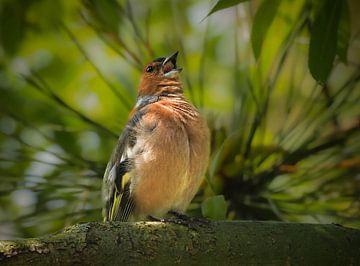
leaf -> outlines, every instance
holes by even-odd
[[[308,63],[310,72],[315,80],[322,83],[325,83],[331,71],[336,53],[337,49],[337,35],[342,4],[342,0],[334,0],[332,1],[324,1],[324,4],[319,11],[315,19],[311,33],[309,53],[309,59]]]
[[[216,170],[217,170],[219,165],[220,165],[221,161],[220,162],[221,157],[224,147],[225,142],[222,143],[222,144],[215,153],[213,157],[209,166],[209,180],[211,181],[215,174]]]
[[[269,28],[273,21],[277,12],[278,7],[280,3],[280,0],[265,0],[261,5],[256,13],[253,24],[251,34],[251,42],[255,58],[258,59],[261,53],[262,47],[263,42],[265,38]]]
[[[347,63],[347,53],[350,39],[351,31],[350,27],[351,27],[349,8],[347,1],[343,1],[342,4],[341,16],[337,33],[338,40],[337,41],[337,53],[339,57],[342,62]]]
[[[228,205],[223,195],[218,195],[208,198],[203,202],[201,207],[203,216],[208,218],[218,220],[222,220],[226,219],[227,207]]]
[[[222,10],[236,5],[240,3],[248,1],[249,0],[218,0],[218,1],[210,11],[205,17],[204,19],[211,15],[212,14],[220,10]]]

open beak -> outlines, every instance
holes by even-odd
[[[163,62],[163,66],[167,64],[169,62],[171,62],[174,66],[176,69],[176,63],[178,52],[177,50],[175,53],[170,56],[169,56],[166,58],[165,59]]]
[[[181,68],[177,68],[176,63],[178,52],[177,50],[175,53],[165,58],[165,59],[162,64],[163,70],[164,68],[164,73],[165,77],[169,77],[170,78],[174,76],[174,75],[178,73],[183,69]]]

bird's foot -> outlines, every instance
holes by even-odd
[[[177,217],[160,218],[158,218],[153,216],[149,216],[146,218],[150,221],[160,222],[167,223],[171,223],[183,225],[188,225],[184,222],[186,221],[185,219],[181,219]]]
[[[178,211],[171,211],[173,210],[170,211],[167,213],[173,216],[178,219],[184,220],[188,220],[192,218],[193,217],[190,217],[182,213],[176,212]]]
[[[202,227],[207,226],[210,224],[210,220],[206,219],[207,218],[191,217],[186,215],[175,211],[170,211],[167,213],[173,216],[173,217],[162,218],[158,218],[153,216],[148,216],[148,220],[150,221],[154,221],[166,223],[171,223],[180,225],[188,227],[188,228],[196,230],[198,227]]]
[[[147,218],[148,221],[160,222],[164,222],[166,221],[162,218],[159,218],[149,215]]]
[[[174,217],[172,217],[165,220],[186,226],[190,227],[199,226],[205,226],[209,225],[210,221],[209,220],[205,218],[195,217],[191,217],[184,214],[180,213],[176,211],[169,211],[168,213]]]

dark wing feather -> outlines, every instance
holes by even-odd
[[[103,180],[103,190],[102,188],[104,203],[104,207],[103,214],[105,221],[111,221],[116,220],[123,221],[127,221],[134,209],[134,202],[131,196],[130,186],[131,182],[131,177],[128,173],[132,171],[133,166],[132,162],[133,158],[127,158],[127,151],[135,145],[136,141],[135,128],[139,122],[144,112],[137,111],[133,116],[128,123],[121,135],[106,169]]]
[[[128,220],[130,215],[133,211],[134,207],[134,202],[130,194],[130,182],[127,182],[123,190],[123,192],[121,198],[119,209],[120,210],[117,214],[115,218],[115,220],[122,221],[126,221]]]

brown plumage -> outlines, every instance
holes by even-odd
[[[128,123],[121,135],[111,157],[104,175],[103,194],[105,203],[104,216],[106,221],[115,220],[125,221],[145,219],[149,216],[161,218],[169,211],[184,212],[196,193],[203,179],[209,156],[209,132],[205,121],[196,109],[184,97],[182,87],[177,74],[181,71],[176,66],[177,53],[169,57],[156,59],[145,67],[140,84],[136,106],[130,114]]]

